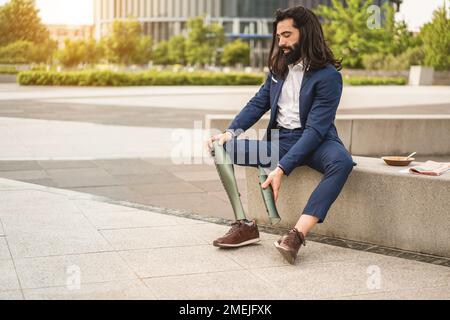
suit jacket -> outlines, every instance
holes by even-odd
[[[328,64],[322,69],[305,71],[301,86],[299,99],[300,121],[303,131],[302,136],[280,160],[279,164],[287,176],[303,162],[307,156],[317,148],[326,139],[334,140],[344,145],[338,135],[334,122],[343,87],[341,75],[332,64]],[[270,130],[275,129],[278,103],[284,80],[275,78],[270,72],[265,82],[256,94],[232,121],[227,130],[232,130],[238,133],[246,130],[256,123],[270,109],[270,121],[263,140],[271,140]]]

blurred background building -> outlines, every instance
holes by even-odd
[[[308,8],[314,8],[320,4],[331,5],[331,0],[94,0],[94,16],[95,36],[98,40],[109,33],[114,20],[132,17],[141,22],[145,34],[152,36],[154,43],[164,40],[168,40],[171,36],[183,33],[189,18],[204,15],[207,23],[218,23],[223,26],[228,40],[239,38],[248,41],[251,49],[251,60],[253,66],[264,66],[267,60],[272,39],[272,22],[275,11],[279,8],[286,8],[297,5],[302,5]],[[373,0],[374,4],[380,5],[389,0]]]
[[[75,25],[53,24],[45,24],[50,33],[50,37],[58,42],[58,47],[60,48],[64,47],[64,43],[67,38],[72,41],[83,40],[88,40],[94,37],[94,27],[91,25]]]

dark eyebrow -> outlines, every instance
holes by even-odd
[[[277,36],[288,34],[291,34],[293,32],[289,31],[285,31],[280,34],[277,34]]]

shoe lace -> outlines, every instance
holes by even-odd
[[[291,229],[288,233],[283,239],[283,243],[284,243],[287,245],[292,246],[296,244],[296,243],[300,243],[300,245],[306,246],[306,241],[302,233],[298,231],[298,230],[294,228],[295,229]]]
[[[239,229],[241,225],[242,224],[238,221],[236,221],[231,224],[231,229],[225,234],[228,235],[229,235],[233,233]]]

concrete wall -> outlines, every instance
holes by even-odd
[[[380,159],[353,156],[354,161],[358,163],[351,173],[339,197],[332,206],[324,223],[314,228],[314,233],[407,250],[450,257],[450,172],[438,177],[421,176],[399,173],[404,167],[389,167]],[[297,221],[311,194],[322,178],[323,174],[306,166],[295,168],[289,177],[283,177],[281,190],[277,206],[282,220],[279,227],[292,227]],[[256,168],[247,167],[246,172],[249,217],[256,218],[260,225],[269,224],[259,188]]]
[[[335,123],[340,137],[351,154],[363,156],[400,155],[407,155],[414,151],[421,156],[443,156],[450,155],[450,145],[449,141],[450,133],[450,115],[337,115]],[[216,129],[222,131],[227,127],[235,116],[229,114],[205,116],[205,129]],[[251,129],[262,130],[266,128],[269,120],[269,116],[264,116]],[[263,133],[256,135],[245,132],[242,137],[262,139]]]

